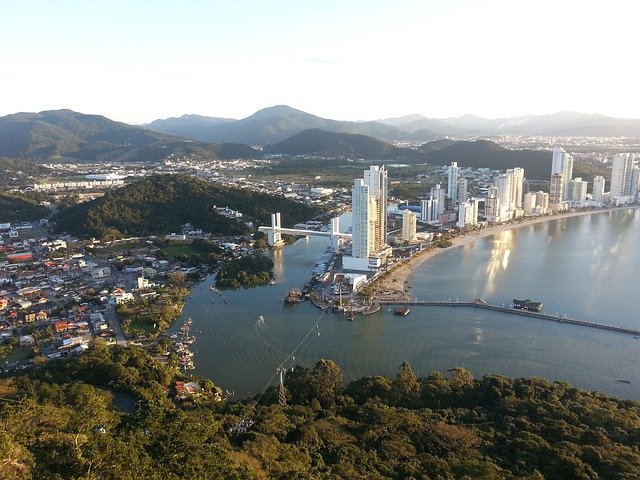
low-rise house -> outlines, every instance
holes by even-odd
[[[190,396],[199,395],[201,392],[201,388],[199,384],[195,382],[191,382],[175,381],[174,388],[176,392],[176,397],[182,400],[184,400]]]

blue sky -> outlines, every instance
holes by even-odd
[[[134,124],[187,113],[240,118],[268,105],[285,104],[331,119],[372,119],[416,113],[436,118],[472,113],[493,118],[570,110],[640,118],[638,31],[640,1],[519,0],[452,1],[242,1],[26,1],[0,0],[0,56],[3,68],[0,86],[0,114],[61,108],[102,115]]]

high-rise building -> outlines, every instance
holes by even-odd
[[[631,178],[633,174],[634,155],[627,153],[622,153],[614,156],[612,163],[611,185],[610,190],[612,197],[621,197],[630,196],[631,192]]]
[[[588,185],[589,182],[583,181],[581,177],[576,178],[571,180],[568,186],[569,192],[567,196],[568,201],[575,203],[581,203],[586,201],[586,197]]]
[[[572,177],[573,173],[573,158],[570,154],[566,153],[564,149],[556,146],[553,151],[552,164],[552,169],[551,173],[553,178],[554,174],[563,174],[563,182],[561,190],[563,195],[561,202],[558,202],[557,205],[568,199],[568,184]]]
[[[540,214],[545,214],[548,212],[549,206],[550,201],[549,200],[550,195],[547,192],[539,191],[536,194],[536,207],[540,209]]]
[[[363,179],[355,179],[352,189],[352,218],[353,224],[352,253],[351,257],[344,257],[343,261],[346,269],[366,270],[373,264],[367,259],[374,258],[379,260],[376,256],[386,244],[387,196],[387,172],[385,167],[371,166],[369,170],[365,170]],[[376,261],[374,266],[378,266],[380,261]]]
[[[561,209],[561,205],[563,202],[564,194],[563,190],[564,186],[564,177],[562,173],[554,173],[551,177],[550,187],[549,202],[551,206],[555,211]]]
[[[640,189],[640,168],[638,165],[634,165],[632,169],[631,175],[630,188],[630,196],[635,197],[637,196]]]
[[[595,176],[593,181],[593,185],[592,196],[593,201],[601,205],[603,204],[604,200],[605,185],[605,181],[604,177],[600,176]]]
[[[440,184],[438,184],[432,188],[430,192],[430,199],[437,201],[437,215],[444,213],[445,209],[445,192],[442,188]]]
[[[457,190],[457,203],[458,205],[465,202],[467,200],[467,196],[468,180],[464,177],[459,177],[458,181]]]
[[[494,181],[496,187],[499,200],[498,215],[498,221],[503,221],[510,218],[509,212],[511,211],[511,202],[512,176],[508,173],[504,173],[497,176]]]
[[[456,224],[459,228],[463,228],[477,225],[478,209],[478,199],[469,199],[459,205],[458,220]]]
[[[457,199],[459,168],[457,165],[457,162],[451,162],[451,164],[448,168],[448,173],[447,196],[451,201],[453,206],[455,206]]]
[[[416,223],[417,215],[413,212],[407,209],[404,209],[402,215],[402,231],[401,235],[402,239],[408,242],[415,242],[417,238],[416,233]]]
[[[487,192],[487,196],[485,200],[485,215],[486,219],[490,222],[496,222],[500,221],[499,218],[500,202],[498,188],[495,186],[490,186]]]
[[[507,174],[511,174],[510,181],[511,179],[510,198],[510,209],[518,209],[522,208],[523,193],[524,175],[524,169],[519,167],[507,170]]]
[[[524,215],[530,216],[535,214],[536,202],[536,193],[530,192],[524,195],[523,205]]]

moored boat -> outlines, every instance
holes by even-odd
[[[543,302],[535,302],[528,299],[524,300],[513,299],[513,308],[516,309],[525,310],[534,312],[538,312],[542,311],[543,306]]]
[[[399,306],[394,309],[394,315],[406,316],[407,315],[411,312],[410,308],[406,306]]]

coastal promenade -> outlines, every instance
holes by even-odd
[[[450,301],[428,300],[379,300],[379,304],[406,306],[424,306],[447,307],[458,307],[475,308],[489,310],[544,320],[593,328],[640,336],[640,330],[612,325],[575,319],[559,314],[555,315],[535,312],[507,307],[488,304],[483,301]]]

